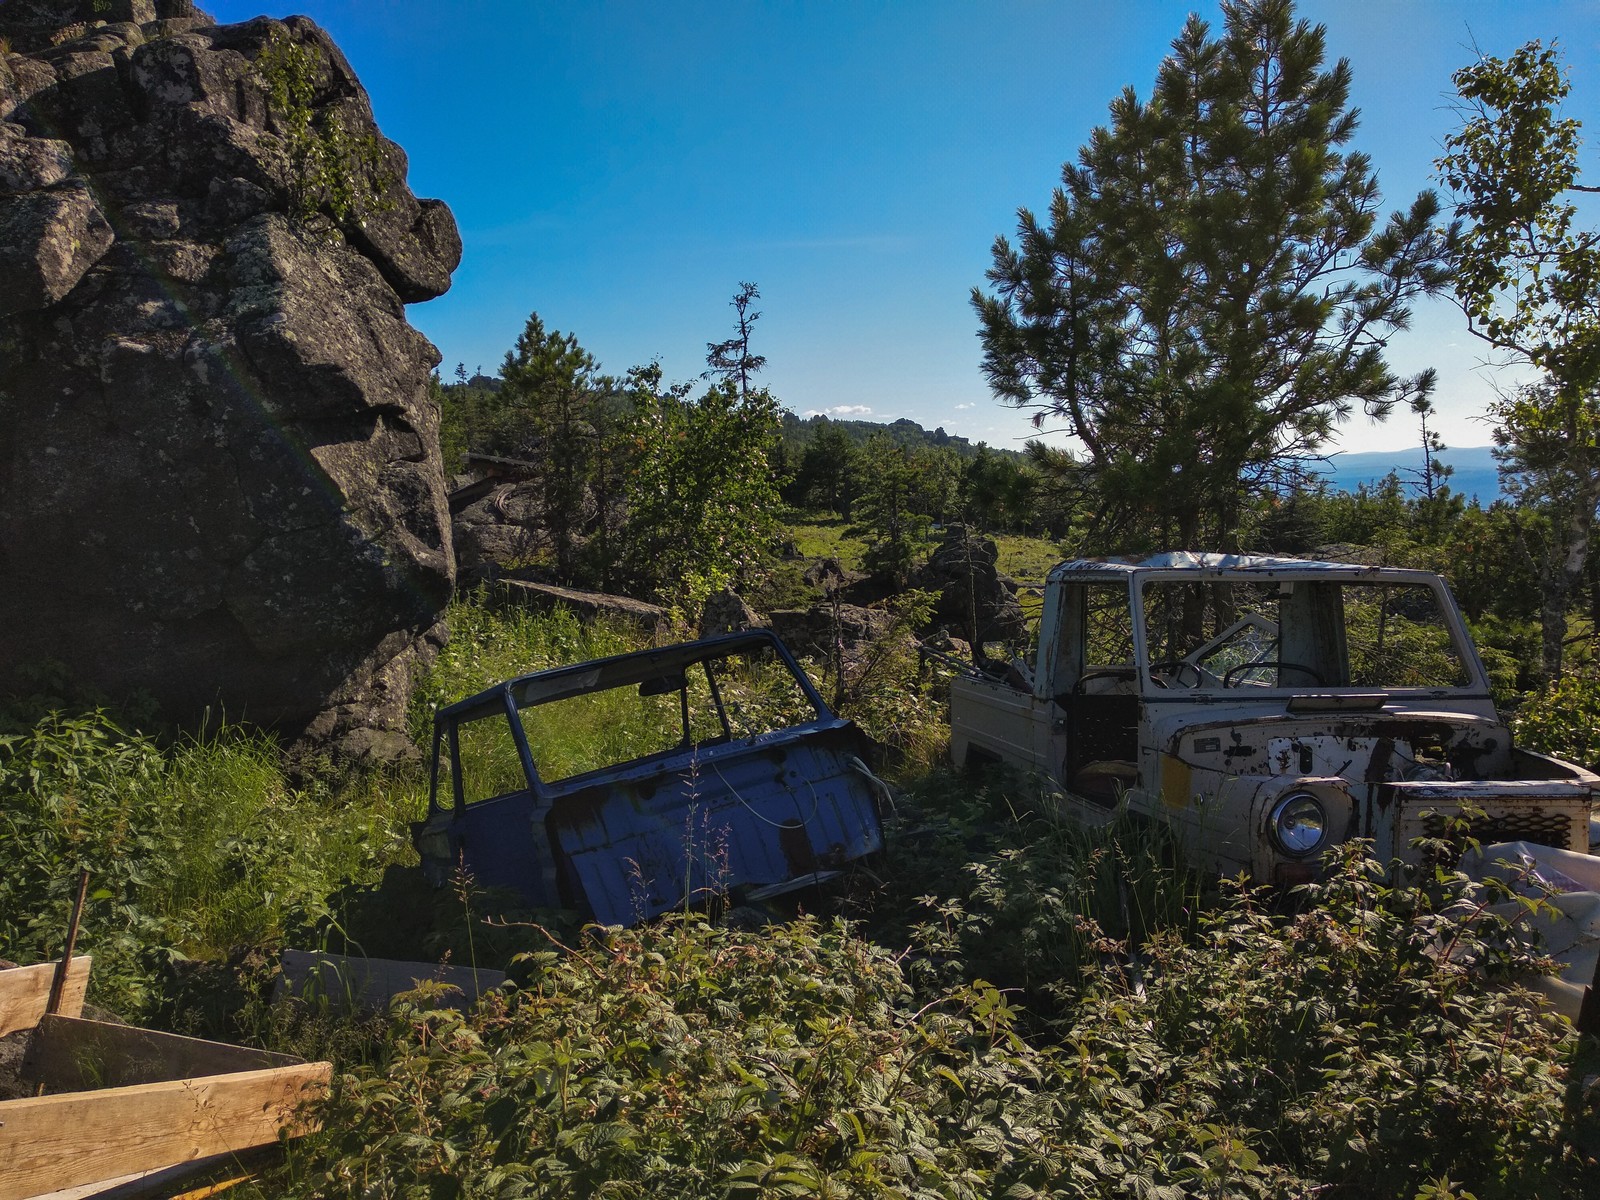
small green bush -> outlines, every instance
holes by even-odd
[[[156,746],[144,739],[126,735],[100,712],[78,717],[48,716],[29,733],[0,736],[0,842],[7,863],[0,873],[0,955],[25,964],[61,955],[80,869],[90,871],[90,887],[77,947],[97,958],[93,981],[96,1000],[123,1011],[138,1010],[144,1001],[147,972],[138,964],[170,943],[147,902],[176,853],[177,843],[169,808],[162,802],[167,763]]]
[[[1597,1106],[1574,1084],[1576,1039],[1504,980],[1537,965],[1481,907],[1458,919],[1465,881],[1444,875],[1419,885],[1387,874],[1356,845],[1332,860],[1301,915],[1278,917],[1241,891],[1198,920],[1193,936],[1157,930],[1146,944],[1147,978],[1139,985],[1114,953],[1069,975],[1079,995],[1047,1034],[1024,1038],[1013,998],[982,980],[919,991],[905,978],[909,958],[863,941],[844,926],[807,919],[745,935],[681,917],[633,931],[591,929],[575,948],[538,953],[524,989],[492,998],[471,1015],[412,1006],[397,1013],[381,1060],[344,1074],[320,1112],[325,1128],[298,1151],[273,1192],[295,1196],[1051,1197],[1318,1196],[1406,1200],[1425,1195],[1585,1197],[1599,1187]]]
[[[325,1129],[297,1156],[285,1194],[301,1196],[705,1197],[816,1196],[986,1196],[1029,1141],[1047,1137],[1033,1122],[1050,1104],[1037,1089],[1044,1062],[1010,1030],[1011,1011],[997,991],[981,986],[949,992],[938,1004],[913,1010],[895,957],[841,928],[807,920],[743,936],[689,918],[631,931],[598,930],[573,952],[541,954],[537,976],[523,992],[482,1005],[474,1016],[410,1009],[398,1014],[390,1060],[344,1076],[321,1113]]]
[[[1526,699],[1514,720],[1513,728],[1517,743],[1529,749],[1554,755],[1595,770],[1600,770],[1600,678],[1592,673],[1571,673]]]
[[[417,782],[376,775],[359,778],[337,794],[288,786],[272,740],[235,729],[163,750],[147,737],[125,732],[100,711],[75,716],[49,715],[26,733],[0,736],[0,845],[6,849],[6,870],[0,873],[0,956],[26,963],[60,955],[80,867],[89,870],[91,883],[78,947],[95,958],[90,995],[100,1004],[131,1017],[158,1007],[175,958],[222,958],[239,945],[282,945],[290,936],[309,937],[338,919],[328,900],[346,880],[374,881],[386,865],[412,857],[405,821],[421,813]]]

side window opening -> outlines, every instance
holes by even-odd
[[[460,767],[461,798],[468,805],[525,790],[529,784],[507,716],[501,712],[458,723],[453,732],[458,750],[456,757]],[[447,745],[444,750],[446,760],[441,766],[439,797],[443,807],[454,803],[453,782],[450,778],[449,749]]]

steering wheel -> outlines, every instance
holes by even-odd
[[[1242,672],[1265,667],[1277,667],[1280,675],[1286,669],[1300,672],[1310,677],[1316,685],[1326,686],[1325,682],[1318,672],[1306,666],[1282,660],[1265,659],[1241,664],[1228,669],[1222,677],[1222,686],[1226,688],[1235,686],[1232,681],[1236,675]]]
[[[1148,667],[1152,681],[1157,687],[1167,688],[1174,685],[1192,688],[1198,688],[1204,684],[1205,676],[1201,669],[1194,663],[1181,659],[1162,659],[1151,662]],[[1194,682],[1185,684],[1182,678],[1185,669],[1194,673]],[[1158,673],[1171,676],[1171,683],[1159,677]]]
[[[1090,670],[1080,676],[1073,686],[1070,694],[1076,696],[1084,695],[1084,685],[1091,680],[1101,678],[1115,678],[1121,680],[1133,680],[1135,670],[1131,667],[1111,667]]]

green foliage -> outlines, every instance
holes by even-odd
[[[684,388],[661,388],[659,368],[633,373],[633,415],[627,427],[634,462],[626,484],[629,507],[629,559],[633,575],[680,612],[695,617],[707,596],[731,585],[770,552],[780,501],[768,460],[777,443],[777,404],[764,389],[741,394],[734,384],[720,383],[693,400]]]
[[[1025,460],[995,453],[981,444],[976,454],[961,465],[960,504],[963,517],[986,531],[1039,529],[1043,527],[1040,510],[1040,476]]]
[[[1004,775],[973,782],[935,771],[899,797],[887,858],[856,881],[869,941],[843,925],[804,920],[743,935],[690,918],[574,936],[531,926],[493,929],[469,922],[496,902],[470,887],[419,897],[383,866],[408,859],[403,826],[418,804],[415,778],[366,777],[337,794],[285,784],[272,743],[234,733],[164,749],[93,715],[51,718],[0,741],[0,955],[27,961],[58,953],[78,864],[95,872],[82,945],[96,956],[96,998],[133,1016],[159,1008],[175,1023],[338,1057],[341,1073],[318,1133],[264,1187],[270,1195],[1085,1196],[1411,1197],[1422,1193],[1581,1198],[1600,1188],[1600,1115],[1571,1029],[1542,1015],[1509,981],[1541,966],[1458,876],[1381,870],[1355,845],[1337,853],[1294,913],[1269,908],[1258,893],[1213,886],[1183,868],[1167,830],[1119,819],[1092,831],[1061,821],[1038,786]],[[437,906],[433,950],[487,962],[516,944],[540,946],[516,971],[522,985],[466,1014],[430,1010],[423,994],[382,1028],[259,1000],[266,959],[253,953],[173,979],[170,951],[221,959],[229,945],[404,923],[407,908]],[[421,688],[413,717],[512,674],[633,648],[637,635],[555,614],[497,613],[463,601],[448,615],[455,635]],[[939,714],[913,662],[891,644],[857,676],[862,721]],[[1584,737],[1600,722],[1593,694],[1552,692],[1518,734]],[[776,703],[754,676],[727,681],[742,704]],[[223,990],[200,976],[230,975],[231,1014],[206,1015]]]
[[[1468,224],[1457,250],[1456,289],[1476,331],[1495,346],[1516,351],[1550,376],[1559,399],[1569,400],[1600,385],[1600,243],[1593,234],[1573,228],[1578,210],[1570,195],[1578,186],[1581,122],[1559,115],[1570,86],[1556,49],[1531,40],[1505,60],[1485,55],[1452,76],[1461,100],[1462,128],[1446,138],[1447,153],[1437,163],[1446,184],[1457,194],[1457,212]]]
[[[277,29],[256,59],[254,68],[265,87],[271,114],[287,159],[289,183],[295,214],[303,220],[325,211],[338,223],[359,222],[365,212],[384,209],[388,203],[382,195],[394,182],[387,169],[375,134],[353,135],[338,110],[319,106],[322,79],[327,67],[318,50]]]
[[[1023,209],[1015,243],[997,238],[988,278],[993,295],[974,289],[986,373],[998,398],[1065,426],[1085,449],[1071,470],[1093,494],[1089,508],[1094,552],[1161,546],[1233,548],[1244,498],[1273,482],[1283,461],[1313,451],[1357,405],[1374,416],[1431,390],[1432,375],[1398,380],[1384,362],[1383,341],[1408,321],[1411,300],[1444,285],[1444,238],[1434,225],[1438,204],[1429,192],[1378,228],[1379,193],[1366,155],[1345,150],[1355,131],[1348,63],[1324,67],[1324,31],[1295,19],[1289,0],[1242,0],[1224,5],[1224,28],[1216,39],[1199,16],[1191,16],[1161,67],[1149,101],[1126,90],[1062,176],[1045,221]]]
[[[1547,510],[1552,526],[1534,554],[1540,566],[1543,675],[1552,681],[1562,673],[1567,599],[1580,583],[1600,496],[1600,236],[1574,227],[1578,211],[1571,194],[1595,189],[1578,184],[1579,121],[1559,116],[1570,87],[1556,50],[1533,40],[1504,60],[1487,55],[1452,76],[1461,100],[1462,128],[1446,139],[1447,152],[1437,164],[1467,225],[1456,251],[1456,290],[1473,331],[1493,346],[1526,360],[1543,373],[1541,381],[1502,398],[1492,407],[1507,485],[1525,507]]]
[[[327,898],[346,880],[375,878],[386,864],[411,856],[404,822],[420,810],[415,786],[373,776],[351,782],[340,796],[286,784],[275,745],[231,729],[205,741],[186,741],[164,751],[147,738],[123,731],[98,712],[80,716],[50,715],[26,733],[0,737],[0,843],[6,846],[7,870],[0,873],[0,956],[29,963],[60,954],[79,868],[90,870],[91,882],[79,947],[95,956],[92,994],[97,1002],[131,1017],[159,1004],[172,957],[221,956],[238,944],[277,944],[338,919]]]
[[[888,835],[895,850],[894,865],[877,894],[862,898],[872,909],[871,927],[883,941],[916,943],[921,953],[907,964],[909,973],[923,988],[947,986],[977,976],[1020,993],[1036,1023],[1071,1013],[1083,977],[1115,955],[1126,955],[1163,929],[1191,929],[1195,913],[1214,896],[1214,883],[1187,869],[1171,829],[1137,822],[1124,811],[1103,827],[1087,827],[1060,816],[1060,797],[1034,781],[997,767],[965,778],[941,770],[924,775],[900,797]]]
[[[849,521],[856,497],[860,494],[863,485],[861,457],[855,443],[846,432],[825,419],[817,425],[801,456],[793,481],[785,493],[786,498],[800,507],[828,510]]]
[[[166,945],[165,931],[143,901],[161,882],[161,871],[174,855],[176,844],[160,791],[167,767],[157,748],[143,739],[128,736],[98,713],[82,717],[48,717],[29,733],[0,736],[0,844],[6,848],[6,870],[0,873],[0,956],[27,963],[61,955],[80,869],[89,870],[92,884],[79,937],[80,951],[96,955],[95,995],[114,1007],[138,1009],[144,999],[141,956]]]
[[[912,631],[926,625],[932,612],[932,594],[914,590],[899,594],[891,603],[892,622],[884,632],[855,662],[832,664],[829,669],[841,672],[834,690],[834,704],[839,713],[855,721],[871,739],[892,751],[907,768],[929,768],[946,757],[949,730],[947,708],[935,698],[935,682],[919,652]]]
[[[612,381],[600,375],[597,361],[569,334],[547,330],[536,313],[531,315],[501,369],[502,388],[496,395],[496,419],[487,448],[537,463],[538,523],[550,543],[557,577],[567,583],[577,582],[579,541],[586,535],[595,535],[605,558],[615,553],[618,496],[604,453],[615,448],[622,409]]]
[[[1600,1184],[1592,1148],[1597,1130],[1595,1105],[1569,1096],[1575,1040],[1564,1025],[1547,1021],[1518,993],[1495,982],[1537,966],[1458,876],[1438,875],[1414,883],[1394,878],[1351,843],[1325,862],[1326,881],[1307,889],[1305,911],[1288,920],[1272,916],[1246,893],[1202,918],[1196,939],[1163,932],[1147,945],[1150,967],[1142,997],[1103,973],[1062,1025],[1064,1045],[1078,1053],[1086,1075],[1098,1076],[1107,1105],[1101,1115],[1111,1131],[1164,1117],[1189,1133],[1224,1121],[1240,1149],[1224,1164],[1195,1144],[1186,1149],[1188,1179],[1225,1193],[1409,1198],[1440,1176],[1456,1180],[1478,1197],[1583,1196]],[[1227,1170],[1232,1181],[1206,1175]]]
[[[1600,772],[1600,677],[1592,670],[1570,673],[1526,698],[1517,713],[1513,727],[1517,743],[1529,749],[1553,755]]]
[[[1155,929],[1136,956],[1082,915],[1083,886],[1025,908],[1022,894],[1054,881],[1019,870],[976,871],[975,895],[1001,897],[984,911],[1022,918],[963,940],[934,929],[911,957],[880,948],[842,927],[807,919],[746,935],[679,918],[632,931],[597,929],[531,957],[527,985],[466,1015],[411,1006],[395,1013],[388,1046],[374,1062],[344,1073],[321,1113],[325,1128],[297,1149],[274,1195],[445,1195],[1102,1197],[1144,1195],[1395,1197],[1462,1188],[1479,1197],[1586,1196],[1596,1185],[1594,1105],[1573,1088],[1575,1039],[1496,981],[1534,965],[1479,903],[1462,923],[1444,910],[1465,900],[1461,880],[1440,874],[1414,884],[1388,876],[1354,847],[1334,858],[1299,916],[1274,916],[1242,890],[1179,929]],[[965,953],[997,938],[1058,977],[1064,1004],[1056,1021],[1025,1036],[1014,996],[980,979],[967,983]],[[1074,860],[1105,890],[1140,853],[1125,832]],[[1091,953],[1049,966],[1052,928],[1068,931]]]
[[[946,518],[954,509],[959,469],[953,454],[946,450],[906,449],[883,433],[869,438],[861,453],[862,490],[855,504],[856,529],[868,543],[862,563],[868,572],[897,588],[904,586],[911,571],[918,547],[926,540],[930,524]]]
[[[632,931],[598,930],[569,952],[539,954],[530,986],[506,1000],[484,1004],[473,1017],[411,1009],[398,1014],[390,1061],[343,1077],[324,1113],[325,1129],[302,1150],[286,1195],[721,1196],[986,1195],[1025,1147],[1047,1102],[1032,1093],[1041,1058],[1011,1032],[1012,1011],[998,993],[981,985],[950,992],[937,1006],[914,1012],[894,955],[834,927],[807,920],[742,936],[689,919]]]

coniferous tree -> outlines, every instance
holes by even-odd
[[[845,520],[851,519],[854,501],[860,490],[860,455],[848,434],[825,419],[817,426],[811,440],[802,453],[794,481],[793,494],[798,503],[807,507],[832,510]]]
[[[1126,89],[1063,175],[1045,218],[1021,210],[1016,244],[997,238],[989,277],[993,295],[974,288],[987,376],[1000,400],[1037,411],[1036,423],[1058,422],[1082,444],[1073,468],[1095,492],[1094,535],[1117,548],[1210,543],[1234,549],[1242,502],[1269,483],[1276,463],[1313,452],[1356,407],[1376,417],[1427,387],[1429,379],[1400,380],[1384,362],[1383,340],[1407,322],[1410,301],[1445,284],[1446,235],[1434,225],[1438,201],[1428,192],[1378,228],[1379,192],[1367,156],[1347,149],[1356,129],[1347,62],[1325,65],[1323,29],[1295,20],[1290,0],[1235,0],[1223,4],[1224,28],[1216,39],[1198,16],[1189,18],[1146,101]]]
[[[574,335],[546,330],[537,313],[530,315],[513,351],[508,351],[501,372],[499,443],[538,465],[541,522],[549,538],[558,575],[570,583],[576,571],[579,540],[589,514],[589,477],[603,433],[604,409],[613,388],[600,374],[596,359],[581,347]]]

